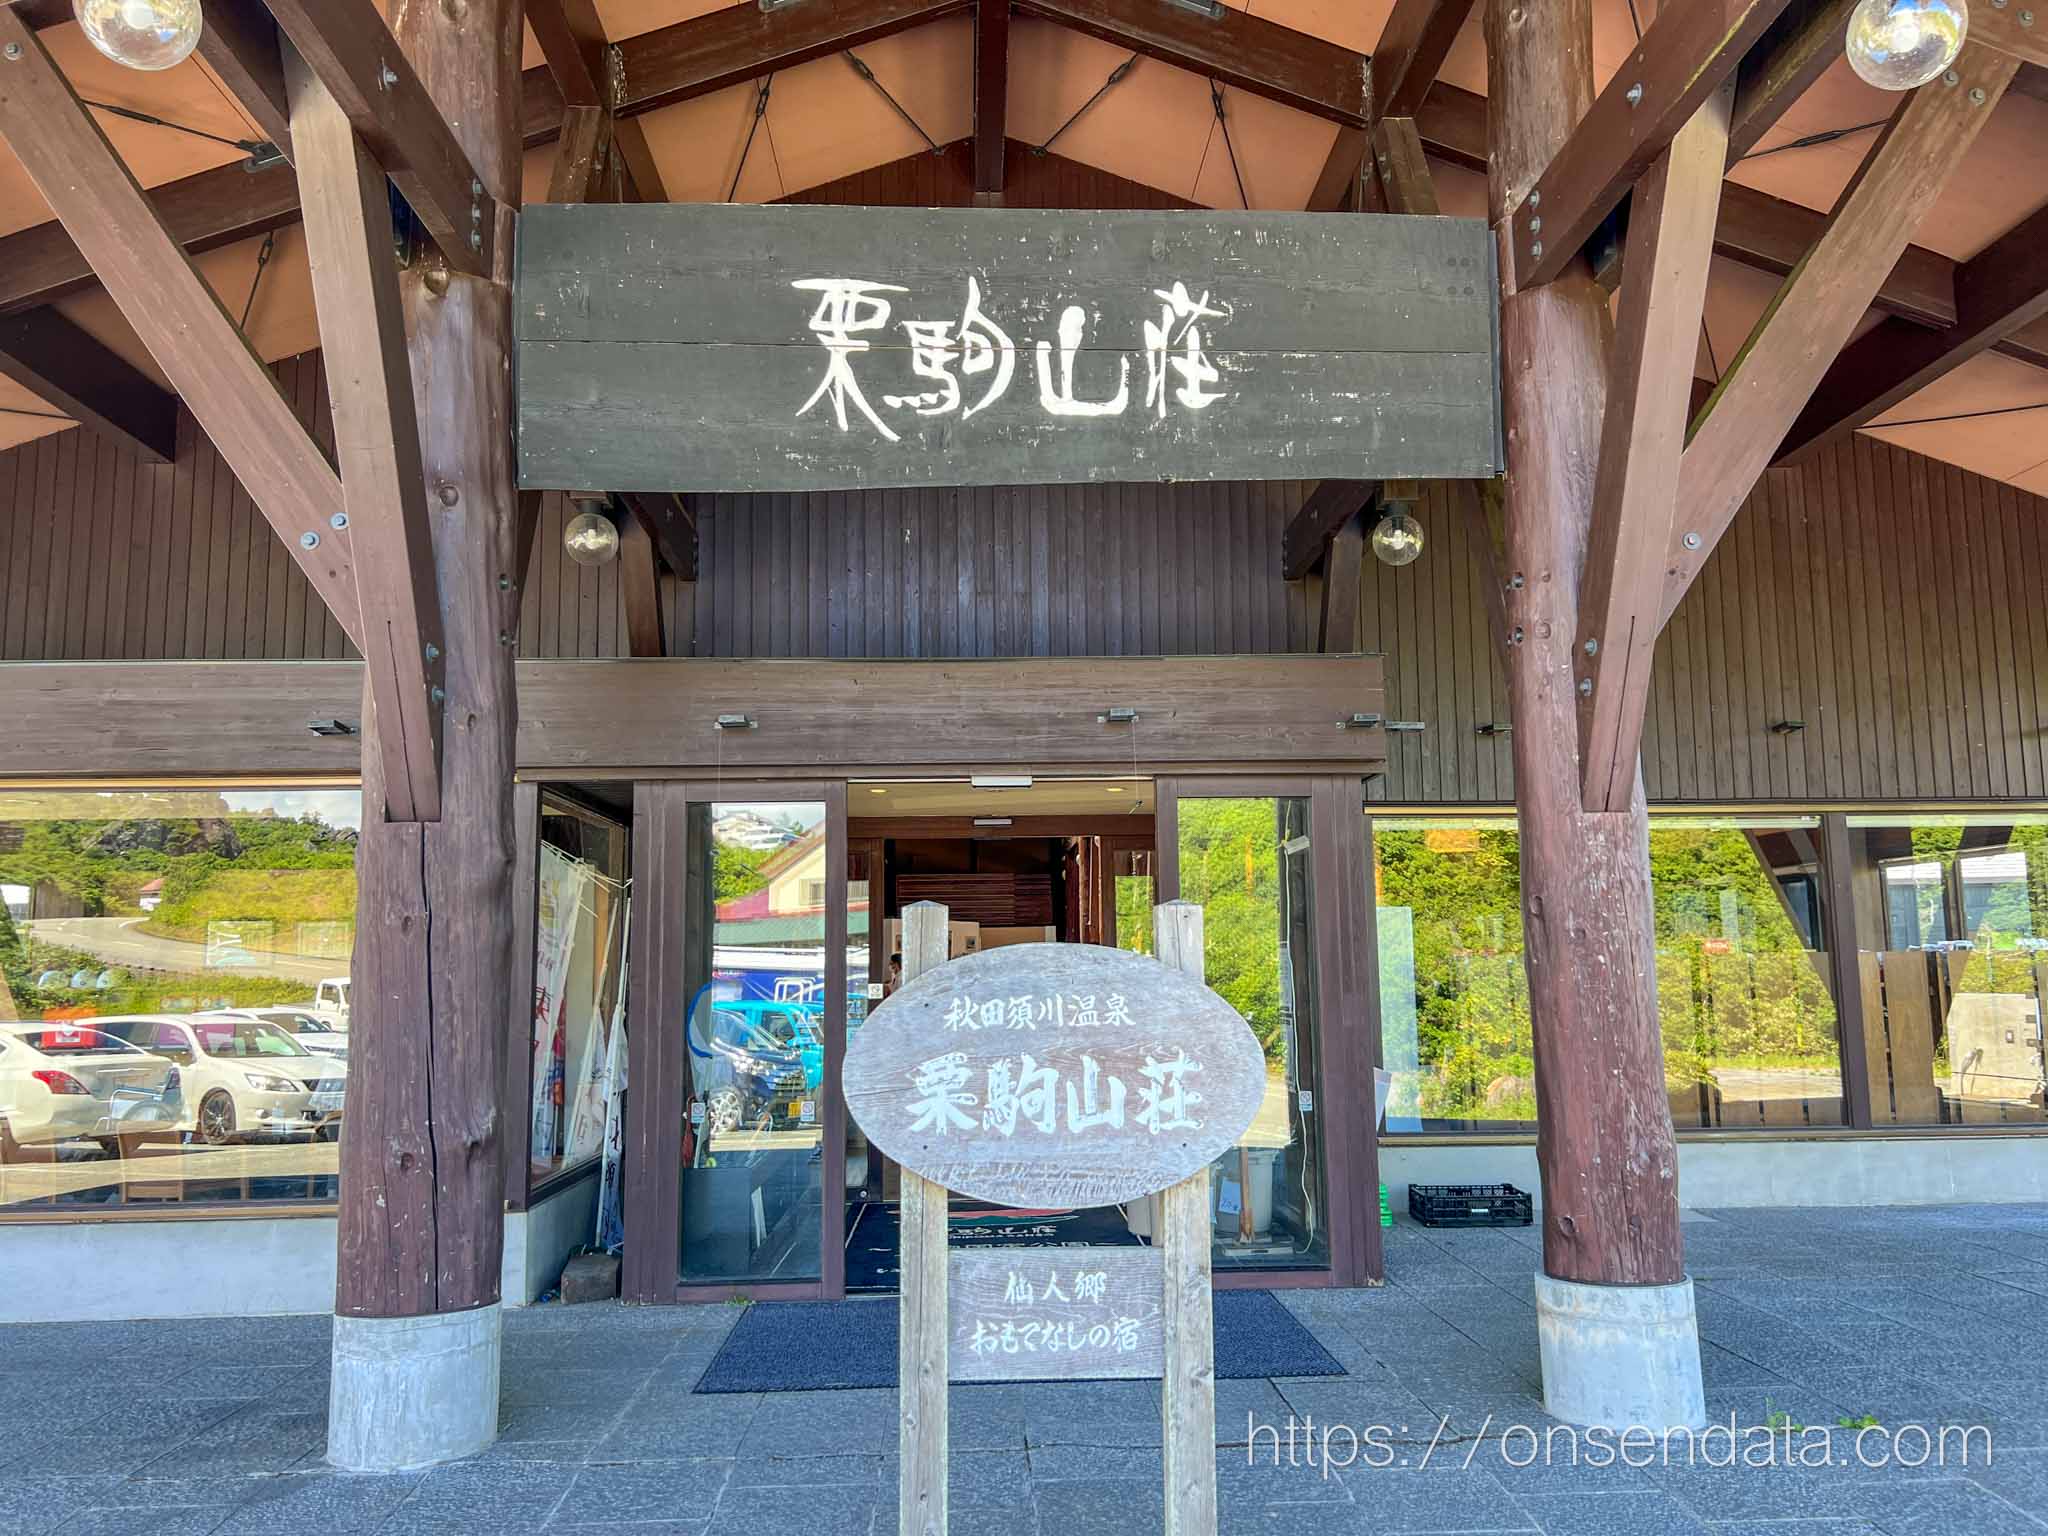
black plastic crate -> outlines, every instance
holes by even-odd
[[[1419,1223],[1432,1227],[1528,1226],[1533,1222],[1533,1201],[1531,1195],[1511,1185],[1409,1185],[1409,1214]]]

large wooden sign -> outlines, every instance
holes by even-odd
[[[842,1076],[848,1109],[869,1140],[897,1162],[948,1189],[1010,1207],[1119,1204],[1166,1188],[1197,1173],[1243,1138],[1266,1089],[1264,1053],[1241,1016],[1207,987],[1147,956],[1119,949],[1067,944],[1025,944],[970,954],[908,984],[882,1004],[849,1041]]]
[[[552,489],[789,491],[856,487],[1218,479],[1491,477],[1501,469],[1494,240],[1483,221],[1370,215],[594,204],[530,206],[521,216],[517,302],[521,485]]]

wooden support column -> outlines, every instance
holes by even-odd
[[[1367,538],[1362,510],[1355,513],[1333,534],[1325,560],[1318,640],[1319,651],[1349,653],[1357,649],[1362,577],[1363,555]]]
[[[513,773],[517,712],[511,639],[518,632],[517,497],[511,428],[511,224],[521,185],[519,0],[470,0],[466,6],[396,6],[397,44],[422,89],[447,116],[501,223],[483,246],[496,254],[488,273],[472,277],[429,257],[400,277],[416,399],[431,403],[421,424],[421,450],[445,630],[444,788],[440,821],[421,825],[366,817],[359,846],[351,1133],[342,1140],[335,1386],[337,1413],[355,1368],[343,1372],[345,1336],[393,1339],[394,1331],[369,1325],[404,1318],[420,1352],[463,1333],[464,1314],[491,1313],[470,1325],[489,1342],[488,1440],[495,1432],[496,1321],[503,1239],[504,1158],[524,1156],[525,1105],[502,1105],[502,1056],[512,975]],[[375,716],[369,716],[363,750],[365,805],[378,806],[387,790]],[[440,1372],[438,1389],[463,1398],[482,1389],[475,1365]],[[376,1465],[374,1455],[345,1458],[331,1433],[330,1459],[344,1465]]]
[[[974,93],[974,191],[977,205],[1000,206],[1003,200],[1008,69],[1009,0],[977,0],[974,21],[976,63]]]
[[[1508,620],[1524,637],[1507,649],[1528,977],[1534,1041],[1546,1274],[1559,1280],[1604,1285],[1671,1284],[1683,1278],[1673,1137],[1659,1034],[1646,816],[1638,773],[1626,811],[1587,813],[1580,796],[1574,656],[1580,568],[1585,554],[1601,435],[1609,322],[1607,300],[1582,261],[1573,260],[1551,282],[1518,291],[1505,280],[1502,315],[1503,389],[1508,449],[1505,514]],[[1497,222],[1520,203],[1592,106],[1591,0],[1488,0],[1486,15],[1491,143],[1490,207]]]
[[[626,619],[630,655],[637,657],[660,657],[667,653],[660,597],[657,553],[652,537],[641,519],[630,515],[621,520],[619,562],[622,602]]]

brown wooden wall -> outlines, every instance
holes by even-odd
[[[1642,753],[1646,788],[1652,802],[2048,799],[2048,500],[1859,435],[1796,467],[1766,474],[1660,641]],[[1422,509],[1431,543],[1421,561],[1397,571],[1367,561],[1360,645],[1387,653],[1391,717],[1426,720],[1423,734],[1391,736],[1387,800],[1503,800],[1512,796],[1510,737],[1478,735],[1480,724],[1508,721],[1503,679],[1490,653],[1481,585],[1486,569],[1470,530],[1449,515],[1448,498],[1433,493]],[[1778,722],[1805,722],[1798,732],[1773,732]]]
[[[179,410],[177,459],[171,465],[143,465],[87,430],[65,430],[0,454],[0,660],[138,658],[339,658],[354,654],[346,638],[190,415]],[[315,354],[276,365],[283,391],[332,453],[324,375]]]
[[[1280,534],[1305,493],[1298,484],[1275,483],[1045,487],[703,498],[703,575],[695,593],[698,655],[939,656],[1052,656],[1268,653],[1304,648],[1309,608],[1304,585],[1280,579]]]
[[[1767,475],[1678,614],[1659,652],[1643,761],[1653,801],[2048,800],[2048,501],[1860,437],[1800,468]],[[1268,653],[1307,647],[1319,584],[1280,581],[1280,533],[1306,488],[1280,481],[1255,484],[1043,488],[699,498],[702,581],[663,583],[672,653],[712,656],[936,656]],[[67,431],[0,455],[0,659],[345,657],[349,647],[210,446],[185,416],[175,465],[140,467],[82,431]],[[1411,804],[1509,800],[1511,738],[1477,731],[1508,716],[1486,629],[1479,550],[1439,496],[1423,505],[1430,548],[1411,568],[1365,567],[1359,647],[1386,653],[1389,715],[1427,724],[1423,733],[1392,736],[1384,799]],[[616,657],[628,649],[615,567],[577,568],[561,554],[562,501],[549,498],[528,580],[520,645],[526,657]],[[1172,207],[1159,193],[1011,145],[1013,205]],[[812,191],[806,200],[937,204],[969,201],[966,155],[956,146]],[[277,365],[286,393],[324,436],[327,404],[317,356]]]

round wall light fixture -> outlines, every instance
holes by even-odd
[[[595,504],[585,503],[582,509],[565,524],[563,539],[565,550],[571,560],[580,565],[593,566],[609,563],[617,557],[620,544],[618,527],[611,518]]]
[[[1411,512],[1398,507],[1387,512],[1374,527],[1371,534],[1371,545],[1376,558],[1388,566],[1399,567],[1413,563],[1422,554],[1425,544],[1425,535],[1421,523]]]

